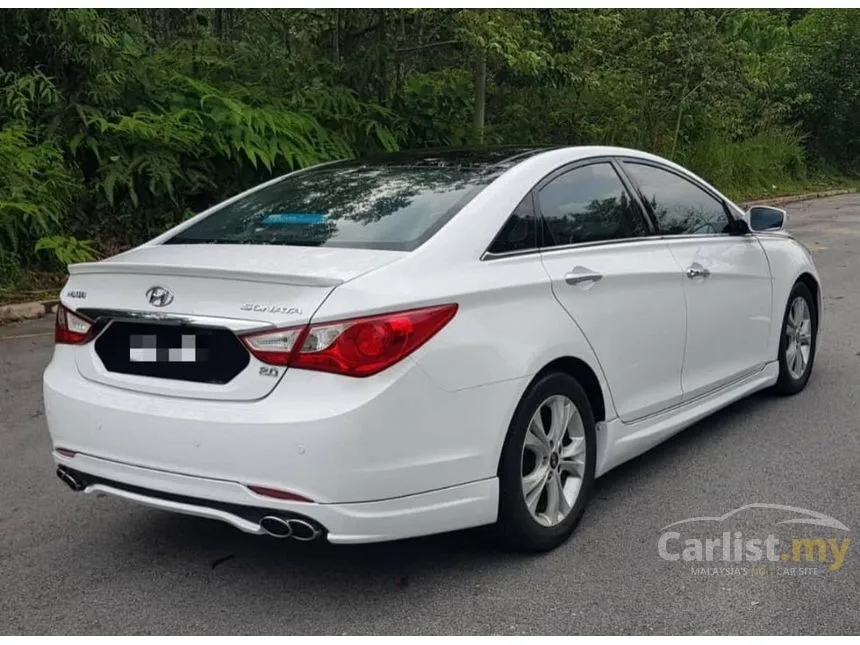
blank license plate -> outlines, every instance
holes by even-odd
[[[154,334],[131,334],[129,338],[129,361],[140,363],[193,363],[203,360],[205,352],[198,349],[196,336],[192,334],[181,334],[179,346],[164,346],[164,338],[160,347],[158,341],[158,336]]]

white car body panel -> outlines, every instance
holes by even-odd
[[[324,373],[290,369],[270,395],[257,402],[199,401],[127,391],[67,376],[75,365],[68,347],[60,347],[45,374],[46,415],[55,445],[84,454],[150,469],[287,490],[321,503],[358,503],[409,495],[495,477],[497,458],[492,454],[501,428],[508,424],[513,405],[526,383],[514,379],[458,392],[445,392],[409,358],[371,379],[351,379]]]
[[[71,265],[68,272],[72,275],[113,274],[142,274],[162,276],[185,276],[305,286],[332,287],[405,256],[403,252],[341,248],[295,247],[257,245],[250,254],[247,245],[216,245],[144,246],[100,262]],[[301,266],[301,273],[290,273],[287,266]]]
[[[250,254],[247,246],[233,245],[177,246],[143,247],[102,262],[70,266],[70,278],[59,297],[74,309],[140,310],[141,295],[154,285],[166,287],[177,293],[195,294],[193,299],[186,298],[171,305],[168,310],[171,316],[192,317],[200,324],[220,325],[237,332],[305,324],[337,285],[402,258],[407,253],[357,249],[256,246]],[[249,367],[226,385],[160,379],[108,372],[91,344],[75,347],[75,359],[80,374],[89,380],[130,390],[165,396],[242,401],[258,400],[270,393],[279,382],[277,378],[259,379],[259,369],[263,364],[252,356]],[[292,275],[281,267],[301,265],[303,273]],[[153,316],[161,313],[155,307],[148,307]],[[257,308],[247,308],[251,303],[258,303]]]
[[[58,347],[44,377],[46,415],[54,447],[77,454],[53,453],[57,464],[141,489],[203,500],[198,505],[96,483],[86,490],[109,493],[155,507],[222,520],[253,534],[260,528],[217,504],[245,505],[304,514],[325,526],[331,542],[350,543],[396,539],[492,523],[498,514],[498,459],[515,409],[535,376],[553,362],[573,361],[592,375],[602,410],[598,423],[596,475],[600,476],[723,406],[776,382],[779,337],[788,294],[801,275],[820,282],[809,253],[788,235],[646,237],[605,245],[584,245],[487,259],[484,252],[507,217],[536,184],[563,165],[591,157],[632,156],[659,162],[708,185],[674,163],[637,151],[605,147],[551,149],[525,159],[496,178],[427,241],[412,252],[213,244],[160,246],[161,242],[224,206],[220,204],[137,248],[102,262],[73,266],[59,300],[71,310],[104,309],[160,314],[143,296],[152,285],[166,286],[178,296],[166,313],[214,323],[237,332],[323,322],[457,302],[458,312],[442,330],[405,359],[369,379],[297,369],[280,369],[277,378],[259,377],[256,357],[230,384],[218,385],[119,374],[107,371],[91,344]],[[250,492],[248,485],[266,486],[308,497],[312,503],[274,499]],[[578,266],[601,273],[601,280],[590,285],[568,285],[564,277]],[[693,260],[709,268],[713,275],[700,283],[684,276]],[[224,202],[230,203],[278,179]]]
[[[680,375],[684,360],[686,319],[678,313],[684,311],[684,294],[679,266],[663,240],[656,239],[646,242],[623,243],[582,248],[551,250],[540,254],[551,280],[555,296],[578,326],[599,360],[613,396],[616,412],[625,421],[634,420],[679,403],[683,397]],[[578,272],[592,271],[602,276],[598,282],[586,282],[574,285],[567,284],[565,276]]]
[[[691,400],[706,392],[736,380],[743,375],[760,370],[768,359],[768,342],[772,328],[773,306],[770,268],[760,244],[754,236],[731,236],[696,239],[692,236],[666,242],[683,271],[696,264],[711,272],[708,277],[684,278],[683,283],[686,304],[687,336],[682,383],[685,400]]]
[[[789,235],[784,233],[756,234],[766,254],[771,270],[773,285],[773,316],[768,349],[768,356],[776,356],[779,344],[781,327],[788,297],[794,285],[802,275],[811,276],[819,286],[818,293],[818,328],[819,336],[826,327],[826,318],[823,303],[823,288],[819,274],[814,264],[811,253],[804,246]]]
[[[623,463],[653,448],[691,425],[738,400],[774,384],[778,377],[778,364],[773,360],[758,372],[694,400],[631,424],[625,424],[619,420],[610,421],[606,427],[606,449],[598,456],[597,469],[598,476],[602,475]]]
[[[359,544],[401,539],[489,524],[495,521],[498,493],[494,479],[489,479],[434,491],[365,503],[343,504],[312,504],[273,500],[256,495],[235,482],[184,475],[133,466],[83,455],[70,459],[55,452],[54,457],[58,464],[79,468],[92,475],[142,488],[148,488],[197,499],[216,499],[224,503],[248,506],[265,504],[273,513],[286,512],[310,514],[328,528],[327,540],[334,544]],[[102,484],[95,484],[86,489],[86,493],[111,495],[158,509],[224,521],[247,533],[263,535],[260,526],[228,511],[149,496]]]

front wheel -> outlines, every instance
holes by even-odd
[[[807,286],[798,282],[791,291],[784,316],[779,348],[779,377],[774,389],[778,394],[793,395],[803,390],[809,380],[815,356],[817,335],[818,314],[814,297]]]
[[[551,550],[567,539],[584,513],[593,488],[595,465],[595,423],[591,407],[583,389],[572,376],[559,372],[553,372],[540,377],[525,394],[512,420],[502,453],[499,469],[500,500],[498,521],[495,530],[500,542],[513,549],[536,552]]]

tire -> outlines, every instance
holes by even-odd
[[[595,424],[593,413],[586,394],[575,378],[561,372],[550,372],[538,377],[529,388],[518,405],[508,431],[499,463],[499,505],[498,520],[493,530],[497,543],[508,549],[529,552],[542,552],[552,550],[567,540],[580,520],[591,497],[594,481],[596,453]],[[551,420],[571,413],[568,403],[575,408],[559,443]],[[533,511],[527,504],[524,488],[541,486],[540,481],[544,467],[547,471],[542,492],[535,498],[535,487],[530,497]],[[534,426],[534,432],[528,431],[538,411],[541,423]],[[547,443],[539,439],[540,425],[545,426]],[[554,512],[552,498],[558,501],[558,513]]]
[[[802,283],[796,283],[788,298],[781,330],[778,359],[779,365],[779,378],[773,389],[775,393],[782,395],[795,395],[804,389],[810,377],[817,347],[818,314],[816,302],[808,287]],[[793,324],[803,310],[804,304],[808,315],[808,334],[798,333]],[[802,370],[798,369],[798,353],[803,362]],[[808,343],[804,354],[803,341],[808,336]]]

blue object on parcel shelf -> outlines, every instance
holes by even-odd
[[[299,224],[319,224],[324,223],[327,218],[326,214],[308,213],[276,213],[266,216],[261,222],[262,225]]]

